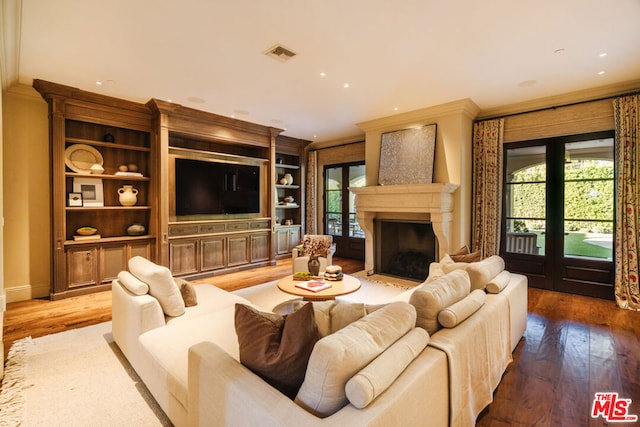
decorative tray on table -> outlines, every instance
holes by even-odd
[[[314,275],[310,272],[297,272],[293,275],[293,279],[296,281],[320,280],[324,278],[322,275],[317,275],[319,276]]]

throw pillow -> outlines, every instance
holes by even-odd
[[[477,289],[459,301],[440,311],[438,315],[438,321],[444,328],[452,328],[460,324],[484,305],[486,298],[486,294],[483,290]]]
[[[480,251],[476,251],[476,252],[465,254],[456,255],[452,254],[450,255],[451,259],[455,262],[467,262],[465,263],[477,262],[481,260],[481,253]]]
[[[345,391],[347,381],[400,338],[415,327],[415,309],[407,303],[395,302],[377,310],[340,330],[319,340],[316,344],[310,357],[304,381],[295,399],[296,403],[316,416],[327,417],[338,411],[348,403]]]
[[[261,312],[251,307],[241,304],[235,304],[235,327],[238,338],[240,362],[272,386],[291,399],[295,397],[304,379],[308,361],[313,348],[318,339],[312,304],[306,304],[299,310],[288,315],[282,316],[277,314]]]
[[[429,283],[421,285],[413,292],[410,299],[410,303],[416,308],[417,315],[416,326],[423,328],[432,336],[440,327],[438,320],[438,315],[441,310],[461,300],[470,293],[470,281],[469,276],[465,270],[455,270]]]
[[[449,254],[452,256],[465,255],[466,255],[470,253],[469,247],[465,245],[458,250]]]
[[[385,391],[428,344],[429,336],[425,329],[415,328],[397,341],[348,381],[345,387],[345,392],[349,402],[357,408],[361,409],[367,406],[378,396]]]
[[[143,295],[149,293],[149,286],[145,283],[140,280],[127,271],[120,271],[117,277],[120,283],[128,290],[135,295]]]
[[[509,271],[504,270],[495,277],[488,282],[486,286],[486,290],[488,293],[497,294],[501,292],[508,284],[511,279],[511,275]]]
[[[485,289],[488,282],[505,269],[505,262],[499,255],[494,255],[479,262],[469,264],[466,270],[469,275],[471,283],[471,290],[480,289]]]
[[[174,281],[170,271],[167,267],[158,265],[140,256],[135,256],[130,259],[128,265],[132,274],[142,281],[149,285],[149,294],[157,299],[164,313],[169,316],[179,316],[185,313],[185,306],[179,290]]]
[[[181,278],[173,278],[180,291],[181,295],[186,307],[189,307],[197,305],[197,296],[195,288],[191,283]]]

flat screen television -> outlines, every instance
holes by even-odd
[[[175,216],[234,214],[260,213],[260,166],[182,158],[176,157],[174,170],[175,184]]]

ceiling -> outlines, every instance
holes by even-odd
[[[237,119],[286,129],[285,134],[319,142],[362,134],[356,123],[467,98],[472,99],[482,110],[640,78],[640,0],[632,0],[410,0],[394,1],[384,0],[108,0],[2,0],[5,12],[9,3],[15,5],[17,20],[13,34],[5,35],[5,44],[14,43],[17,81],[29,85],[37,78],[144,103],[154,97]],[[286,62],[266,56],[264,52],[278,43],[298,54]]]

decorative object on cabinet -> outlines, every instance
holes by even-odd
[[[124,185],[119,189],[117,190],[119,197],[119,201],[122,206],[134,206],[137,202],[137,198],[138,190],[131,185]]]
[[[82,194],[83,207],[103,207],[104,205],[103,186],[102,179],[98,178],[93,178],[75,177],[73,180],[73,191]]]
[[[434,163],[436,135],[436,123],[418,128],[407,129],[384,133],[381,135],[380,163],[378,180],[380,185],[411,184],[417,184],[432,183]]]
[[[67,206],[70,207],[81,207],[83,206],[82,193],[80,192],[70,192],[69,194],[68,192]]]
[[[97,231],[97,229],[93,227],[88,226],[79,227],[76,231],[77,234],[81,236],[87,236],[94,235]]]
[[[90,170],[92,174],[102,174],[104,171],[104,169],[101,164],[96,163],[91,166]]]
[[[79,173],[84,173],[88,174],[92,173],[91,167],[96,164],[102,166],[104,161],[100,152],[95,148],[85,144],[75,144],[66,148],[65,153],[65,162],[66,166],[73,171]]]
[[[110,133],[105,133],[103,137],[103,141],[108,142],[115,142],[115,137]]]

